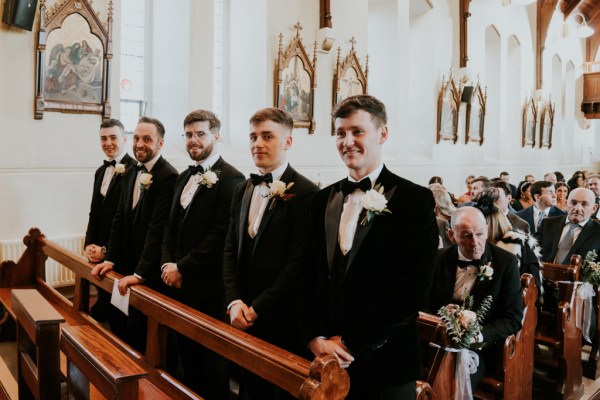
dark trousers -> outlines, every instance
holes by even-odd
[[[354,381],[351,381],[349,394],[345,400],[416,400],[416,382],[414,381],[399,385],[388,385],[358,380],[358,382]]]
[[[134,308],[129,307],[129,317],[112,305],[109,309],[109,321],[111,332],[124,341],[140,354],[145,354],[146,349],[147,329],[147,317],[141,312]]]
[[[242,370],[242,381],[240,385],[240,394],[239,399],[244,400],[292,400],[296,398],[289,393],[275,385],[267,381],[247,370]]]

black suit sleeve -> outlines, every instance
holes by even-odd
[[[225,303],[228,304],[234,300],[241,299],[242,295],[242,290],[240,286],[239,270],[237,266],[238,248],[238,235],[244,233],[237,232],[241,211],[240,209],[245,189],[248,181],[244,181],[235,188],[233,199],[231,203],[230,218],[228,230],[225,242],[223,266],[223,275],[225,290]]]
[[[113,221],[105,255],[105,260],[113,263],[117,265],[120,263],[123,252],[123,228],[125,223],[126,207],[128,206],[127,202],[129,189],[128,183],[133,179],[132,175],[137,173],[134,168],[129,168],[123,176],[123,186],[121,192],[121,197],[119,200],[116,212]]]
[[[96,231],[94,218],[96,217],[94,212],[94,208],[96,204],[95,198],[96,196],[95,188],[99,185],[98,180],[104,177],[100,175],[103,170],[103,167],[101,167],[96,170],[94,178],[90,208],[88,223],[86,231],[85,239],[84,244],[84,248],[91,244],[95,244],[95,236],[97,235]]]

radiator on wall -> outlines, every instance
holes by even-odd
[[[56,261],[48,258],[45,266],[46,282],[53,287],[60,287],[74,285],[75,274],[71,271],[60,264]],[[25,250],[26,247],[21,240],[10,240],[6,241],[0,241],[0,261],[11,260],[17,262]],[[84,235],[79,235],[75,236],[68,236],[47,238],[65,247],[74,253],[83,257],[83,253]]]

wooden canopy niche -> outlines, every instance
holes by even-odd
[[[316,53],[317,41],[314,42],[313,58],[311,62],[300,37],[301,24],[298,22],[294,27],[297,33],[285,51],[283,49],[283,33],[279,34],[278,54],[275,71],[275,106],[290,112],[294,120],[294,127],[308,128],[310,134],[314,132],[316,125],[314,118],[314,94],[316,86]]]
[[[481,146],[484,140],[484,132],[487,96],[487,88],[483,88],[481,84],[478,81],[473,91],[472,100],[467,104],[465,135],[465,144],[472,142],[478,143]]]
[[[438,101],[437,129],[436,136],[436,144],[443,140],[447,140],[456,143],[458,139],[458,122],[460,102],[462,91],[462,87],[454,80],[452,68],[447,82],[442,76],[442,85],[439,92]]]
[[[35,109],[35,119],[42,119],[44,111],[101,114],[105,120],[110,117],[111,113],[109,84],[112,55],[112,39],[113,1],[109,0],[107,20],[102,22],[88,0],[59,0],[50,10],[46,10],[46,0],[41,0],[36,60]]]
[[[534,98],[531,96],[526,98],[523,106],[522,121],[522,147],[529,147],[534,148],[536,141],[536,129],[537,123],[538,107]]]

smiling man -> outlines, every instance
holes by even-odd
[[[438,231],[434,213],[434,199],[430,191],[390,172],[382,162],[382,149],[389,136],[385,105],[372,96],[362,95],[346,98],[333,112],[337,150],[347,169],[347,178],[325,188],[316,195],[311,211],[311,226],[300,299],[306,343],[314,355],[333,354],[349,373],[351,384],[348,399],[415,399],[415,381],[420,375],[419,349],[416,320],[420,307],[424,306],[426,288],[430,285],[438,239]]]
[[[301,341],[298,319],[294,301],[300,272],[302,268],[301,257],[305,246],[309,209],[312,196],[318,189],[313,183],[293,169],[287,161],[287,153],[292,145],[293,118],[286,112],[276,108],[266,108],[256,112],[250,119],[249,145],[253,160],[259,172],[236,188],[232,203],[230,224],[226,241],[224,259],[224,278],[226,293],[226,302],[231,325],[277,346],[301,355],[304,348]],[[281,389],[246,371],[241,382],[240,399],[245,394],[248,399],[287,399],[293,397]]]
[[[143,283],[154,288],[160,288],[160,265],[161,243],[164,231],[164,226],[172,199],[177,172],[160,154],[164,141],[165,128],[159,120],[143,116],[137,124],[133,136],[133,151],[138,165],[124,173],[121,196],[113,224],[105,256],[105,261],[97,265],[92,271],[92,275],[97,279],[101,280],[105,273],[113,269],[125,276],[119,281],[118,290],[125,295],[128,286]],[[132,308],[128,318],[115,308],[111,306],[110,321],[112,330],[138,351],[145,352],[145,315]]]
[[[126,139],[122,123],[115,119],[108,119],[101,124],[99,134],[101,148],[107,158],[95,173],[92,197],[85,239],[85,255],[90,263],[100,263],[104,258],[104,254],[121,193],[123,175],[127,169],[135,164],[135,160],[126,153],[125,149]],[[91,316],[100,321],[107,319],[107,310],[109,306],[110,294],[102,290],[98,290],[97,300],[91,310]]]

